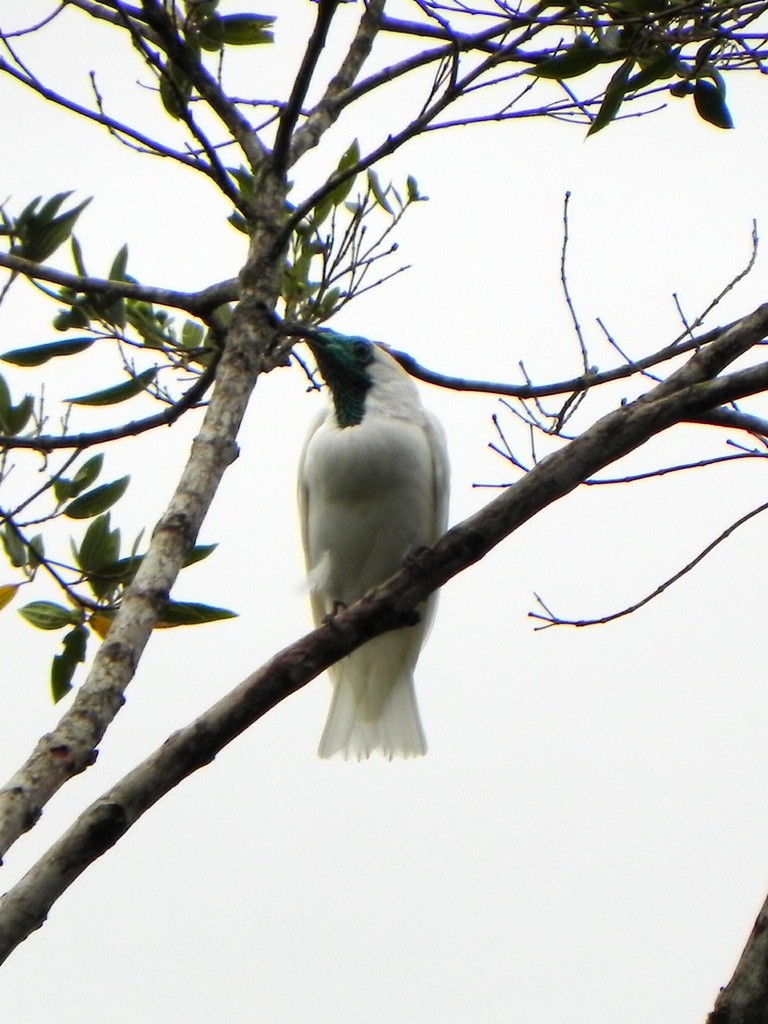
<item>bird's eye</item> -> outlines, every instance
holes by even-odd
[[[352,349],[355,360],[362,365],[366,365],[371,361],[373,354],[372,346],[366,341],[361,340],[354,343]]]

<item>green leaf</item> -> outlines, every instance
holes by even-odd
[[[377,204],[389,214],[393,215],[392,209],[381,186],[378,176],[373,169],[369,169],[367,173],[368,186]]]
[[[44,540],[42,534],[37,534],[30,540],[27,551],[28,563],[30,569],[35,570],[39,565],[44,557]]]
[[[63,511],[66,516],[73,519],[85,519],[99,515],[113,505],[123,495],[129,484],[130,476],[126,476],[108,484],[102,485],[89,491],[72,501]]]
[[[75,496],[72,479],[58,476],[53,481],[53,487],[54,495],[58,504],[60,504]]]
[[[408,175],[406,182],[407,194],[409,202],[421,201],[426,198],[420,194],[418,183],[416,179],[413,175]]]
[[[213,15],[219,4],[219,0],[184,0],[184,5],[190,20],[199,21]]]
[[[223,42],[217,29],[216,22],[219,19],[209,18],[197,29],[197,38],[202,49],[211,52],[216,52],[221,50],[223,46]]]
[[[342,156],[336,169],[334,176],[350,171],[360,160],[360,147],[356,138]],[[332,207],[340,206],[347,197],[354,184],[355,175],[342,182],[333,189],[327,197]]]
[[[105,566],[115,562],[119,555],[120,543],[120,529],[110,530],[110,513],[107,512],[95,518],[86,531],[77,553],[77,560],[80,567],[86,572],[93,573]]]
[[[182,565],[186,567],[208,558],[218,546],[218,543],[206,545],[198,545],[192,548]]]
[[[78,337],[59,342],[54,342],[12,350],[4,355],[0,359],[4,362],[23,367],[32,367],[41,365],[53,358],[77,354],[87,349],[94,343],[95,339],[87,337]]]
[[[702,119],[715,126],[724,129],[733,129],[733,121],[725,101],[724,90],[719,89],[716,85],[705,79],[697,79],[694,89],[694,101],[697,111]]]
[[[82,248],[76,237],[73,234],[70,241],[74,263],[77,271],[80,276],[84,277],[88,276],[83,257]]]
[[[179,602],[169,601],[156,628],[171,628],[184,625],[192,625],[199,624],[237,617],[237,613],[230,610],[192,602]]]
[[[620,66],[611,78],[606,89],[602,103],[588,131],[587,136],[595,134],[612,121],[618,112],[628,89],[628,80],[635,63],[634,57],[628,57]]]
[[[89,328],[90,324],[90,316],[88,311],[82,304],[76,303],[70,308],[65,310],[61,310],[52,322],[52,326],[59,331],[65,331],[74,328],[80,329]]]
[[[31,200],[18,216],[13,221],[13,226],[17,234],[21,235],[32,220],[35,214],[35,211],[42,197],[38,196]],[[69,192],[59,194],[60,202],[73,193]]]
[[[27,236],[17,248],[17,253],[25,258],[38,262],[43,262],[62,244],[70,237],[74,225],[80,214],[91,201],[89,197],[72,210],[47,222],[42,221],[42,210],[29,226]]]
[[[126,315],[128,320],[141,336],[147,348],[162,349],[170,340],[166,334],[155,310],[150,304],[140,301],[128,301],[126,305]]]
[[[211,50],[220,49],[222,44],[240,46],[265,44],[274,42],[274,34],[268,30],[275,22],[275,18],[271,16],[252,14],[235,14],[224,16],[215,15],[201,21],[198,25],[200,44],[204,49]]]
[[[322,321],[327,319],[336,311],[338,303],[342,293],[340,288],[331,288],[318,300],[311,299],[309,302],[309,307],[312,311],[312,317]]]
[[[34,409],[34,400],[31,395],[27,395],[16,405],[12,405],[6,384],[3,380],[0,389],[0,432],[14,436],[20,433],[28,422]]]
[[[694,85],[689,81],[685,80],[674,84],[669,87],[669,94],[677,98],[681,98],[691,94],[694,90]]]
[[[109,280],[116,281],[126,281],[125,275],[127,266],[128,254],[128,247],[125,243],[120,249],[116,255],[111,266],[108,276]]]
[[[72,481],[74,489],[73,496],[78,494],[95,481],[101,471],[103,465],[104,457],[103,453],[99,453],[89,458],[77,471]]]
[[[68,479],[60,477],[54,480],[54,494],[59,503],[75,497],[91,485],[98,476],[101,470],[104,458],[103,454],[97,454],[88,459],[80,468],[72,479]]]
[[[115,583],[127,584],[132,581],[145,555],[135,553],[131,556],[117,560],[109,564],[103,564],[100,568],[100,574]],[[183,563],[183,568],[205,559],[216,549],[217,544],[195,546],[189,553]]]
[[[552,57],[547,58],[530,69],[530,73],[538,77],[556,80],[561,80],[579,76],[595,68],[601,61],[603,57],[602,50],[583,34],[578,36],[572,45],[565,50]]]
[[[200,324],[191,320],[186,320],[182,328],[181,335],[181,342],[184,347],[188,349],[196,349],[202,346],[205,338],[205,328]]]
[[[251,202],[255,201],[257,194],[257,186],[254,174],[241,164],[236,168],[228,168],[229,173],[236,180],[240,196],[247,201]]]
[[[106,302],[102,298],[98,302],[94,301],[93,306],[95,314],[99,316],[101,320],[108,324],[124,330],[126,323],[126,301],[124,297],[119,296],[112,301]]]
[[[169,62],[163,70],[161,75],[159,88],[161,100],[167,112],[175,119],[181,118],[185,112],[192,93],[192,84],[183,71],[175,65]]]
[[[650,59],[640,59],[641,70],[630,79],[627,91],[637,91],[650,85],[659,80],[671,77],[676,71],[678,64],[678,51],[669,51],[657,55]]]
[[[0,534],[0,538],[7,557],[12,566],[18,568],[27,565],[27,548],[23,541],[14,524],[9,520],[7,520]]]
[[[51,690],[53,701],[57,702],[71,690],[71,682],[77,665],[85,661],[88,631],[84,625],[78,625],[64,637],[62,654],[53,658],[51,669]]]
[[[247,235],[250,235],[250,230],[247,222],[243,216],[238,211],[234,211],[226,220],[237,230]]]
[[[131,583],[145,555],[133,555],[102,565],[97,575],[112,589],[118,585],[126,586]]]
[[[3,376],[0,373],[0,430],[12,408],[9,388]]]
[[[140,373],[130,380],[118,385],[93,393],[66,399],[68,403],[89,406],[100,406],[116,404],[127,400],[145,391],[147,385],[157,376],[158,368],[151,368]]]
[[[80,613],[57,604],[45,601],[34,601],[19,609],[19,614],[32,625],[43,630],[56,630],[68,625],[78,624],[82,618]]]
[[[33,219],[37,221],[41,224],[46,224],[54,219],[64,201],[73,194],[73,190],[69,190],[55,195],[46,201],[39,211],[35,214]]]

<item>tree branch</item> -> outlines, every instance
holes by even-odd
[[[196,292],[187,292],[143,285],[128,281],[115,281],[70,273],[15,255],[0,252],[0,267],[4,267],[33,281],[41,280],[61,286],[83,294],[97,294],[116,299],[120,297],[145,301],[158,305],[181,309],[195,316],[203,316],[219,306],[237,299],[240,289],[237,279],[222,281]]]
[[[180,67],[212,110],[218,117],[240,148],[253,172],[257,173],[263,164],[267,154],[252,126],[225,93],[219,84],[189,47],[179,37],[169,15],[157,0],[143,0],[142,9],[146,21],[157,34],[168,57]],[[141,35],[141,28],[136,25],[135,30]],[[122,1],[115,5],[122,10]],[[134,24],[128,19],[129,27]]]
[[[690,561],[670,577],[656,587],[653,591],[634,603],[618,611],[594,619],[566,619],[552,613],[542,599],[536,594],[536,599],[547,614],[529,612],[529,617],[540,621],[544,624],[535,628],[540,630],[562,625],[580,628],[595,625],[601,625],[632,614],[658,597],[691,571],[718,546],[729,537],[741,526],[768,509],[768,502],[760,505],[734,522],[711,542]]]
[[[275,366],[276,333],[271,314],[279,295],[282,260],[266,263],[262,256],[273,240],[268,226],[281,217],[286,196],[282,184],[265,175],[258,197],[262,215],[255,229],[248,260],[241,275],[243,294],[233,316],[205,417],[169,506],[154,530],[150,546],[126,594],[107,637],[97,653],[89,675],[53,731],[41,738],[27,761],[0,792],[0,855],[37,820],[45,803],[69,779],[93,763],[98,743],[124,702],[123,692],[132,679],[144,648],[166,604],[172,588],[225,471],[237,454],[235,439],[257,376]]]
[[[385,0],[371,0],[365,5],[356,34],[338,72],[332,78],[321,100],[309,114],[302,126],[293,133],[288,160],[289,165],[293,165],[306,152],[317,145],[323,134],[337,119],[342,109],[340,98],[348,92],[359,74],[371,51],[375,37],[379,30]]]
[[[768,897],[758,915],[731,980],[719,993],[713,1010],[707,1019],[707,1024],[765,1024],[768,1019],[768,927]]]
[[[83,870],[116,842],[139,816],[179,781],[210,760],[224,746],[267,711],[366,640],[412,620],[413,610],[432,592],[482,557],[533,516],[580,485],[585,479],[675,423],[720,404],[768,386],[768,365],[743,371],[722,380],[702,381],[700,353],[689,360],[690,372],[676,375],[680,386],[671,390],[661,385],[635,401],[611,412],[561,450],[552,454],[480,511],[449,531],[433,548],[420,553],[399,573],[319,629],[284,650],[201,717],[171,737],[164,746],[91,807],[0,902],[0,958],[6,957],[32,930],[41,924],[54,901]],[[71,765],[73,750],[61,742],[62,726],[51,737],[45,737],[32,761],[0,794],[0,849],[6,850],[21,829],[33,823],[50,784],[50,767],[43,762],[57,757]],[[707,364],[714,366],[768,331],[768,304],[731,327],[717,343],[718,354],[710,356]],[[68,773],[85,768],[95,755],[94,747],[84,748],[78,743],[78,758]],[[117,641],[111,632],[101,651],[112,649]]]
[[[286,175],[289,165],[289,154],[292,135],[318,61],[325,44],[328,30],[338,6],[339,0],[317,0],[317,17],[299,69],[294,81],[290,96],[281,113],[272,155],[272,162],[275,173]]]
[[[4,72],[39,95],[42,99],[106,128],[117,137],[123,136],[132,140],[148,152],[158,156],[172,159],[201,172],[208,173],[207,165],[192,154],[166,147],[156,140],[129,126],[108,116],[101,111],[92,110],[47,87],[36,79],[11,65],[4,58],[0,58],[0,72]]]
[[[46,435],[19,437],[12,435],[0,435],[0,450],[25,449],[48,453],[54,450],[75,449],[79,452],[93,446],[140,434],[164,426],[170,426],[201,400],[213,382],[221,353],[217,356],[180,399],[159,413],[114,427],[101,430],[76,434]]]
[[[542,385],[525,384],[519,385],[490,381],[482,381],[450,376],[426,368],[409,354],[398,349],[390,349],[391,353],[412,376],[427,383],[452,390],[494,394],[523,399],[537,398],[583,391],[604,384],[630,377],[637,373],[713,342],[731,327],[741,322],[737,321],[733,324],[716,328],[694,338],[674,342],[646,357],[606,371],[592,371],[574,378]]]

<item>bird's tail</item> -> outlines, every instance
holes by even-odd
[[[413,684],[413,667],[420,644],[416,638],[408,635],[414,627],[381,635],[368,642],[336,665],[330,673],[335,691],[318,752],[323,759],[341,753],[345,758],[364,759],[377,749],[387,758],[420,756],[426,754],[426,743],[419,716]]]

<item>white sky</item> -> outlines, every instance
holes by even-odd
[[[765,500],[764,463],[742,463],[620,488],[586,488],[549,509],[446,589],[416,679],[430,753],[415,762],[323,763],[314,755],[330,696],[322,678],[286,702],[157,806],[55,905],[46,926],[19,947],[0,972],[0,1007],[13,1024],[46,1024],[55,1019],[279,1024],[590,1023],[655,1024],[702,1020],[732,969],[764,896],[768,845],[764,756],[768,709],[764,673],[765,522],[755,520],[664,596],[631,618],[592,630],[534,632],[527,616],[537,592],[563,615],[583,617],[614,611],[655,588],[737,517]],[[391,342],[445,373],[518,381],[520,358],[539,382],[579,372],[559,279],[563,192],[571,190],[571,288],[599,366],[614,362],[593,321],[599,315],[634,357],[659,347],[679,332],[672,292],[692,318],[748,259],[752,218],[766,225],[765,100],[759,80],[728,82],[736,132],[710,129],[680,100],[653,118],[626,121],[585,142],[583,129],[532,121],[429,136],[388,163],[381,176],[415,174],[429,200],[408,217],[398,240],[411,271],[351,305],[333,326]],[[85,805],[161,742],[308,626],[294,506],[294,470],[307,424],[318,406],[298,372],[280,371],[259,382],[241,438],[241,457],[228,474],[200,540],[221,542],[216,556],[183,576],[175,595],[236,608],[237,621],[155,636],[95,767],[68,785],[5,860],[6,890]],[[108,138],[0,81],[0,114],[7,131],[0,189],[15,212],[32,196],[69,189],[96,197],[77,227],[90,269],[104,274],[121,243],[130,242],[129,271],[147,283],[192,289],[236,274],[244,242],[223,220],[229,211],[207,186],[168,163],[127,154]],[[1,618],[6,668],[0,679],[0,773],[9,776],[61,711],[48,702],[48,667],[59,637],[25,627],[11,605]],[[478,508],[489,495],[471,484],[511,479],[505,465],[488,451],[496,400],[431,390],[423,397],[446,422],[454,470],[452,523]],[[195,428],[186,421],[170,432],[129,442],[107,457],[106,480],[132,471],[136,484],[112,514],[130,536],[161,514]],[[88,69],[98,67],[111,102],[152,106],[155,98],[127,88],[142,72],[105,48],[105,36],[70,20],[63,37],[51,31],[32,64],[86,94]],[[22,283],[0,315],[0,350],[51,339],[47,308]],[[281,49],[258,54],[272,95],[294,66],[309,4],[275,5]],[[622,467],[645,468],[726,449],[715,431],[689,427],[657,440]],[[330,168],[355,134],[372,141],[389,131],[393,104],[384,100],[361,125],[344,121],[296,180],[298,195],[320,166]],[[109,367],[79,359],[49,385],[51,399],[111,383]],[[748,312],[765,299],[763,255],[750,278],[721,305],[710,326]],[[627,384],[587,404],[581,426],[638,388]],[[3,15],[18,20],[48,3],[6,0]],[[6,371],[15,393],[36,387],[34,371]],[[17,479],[38,468],[18,458]]]

